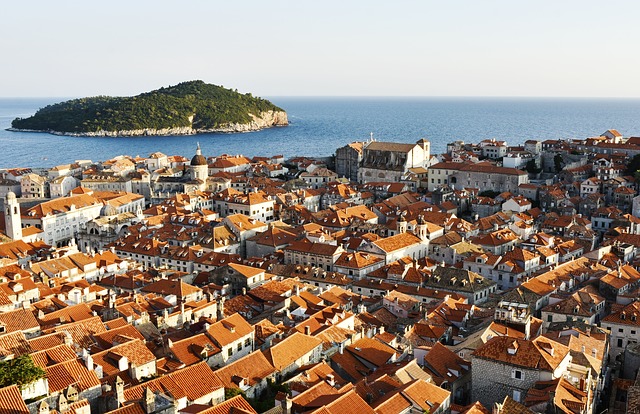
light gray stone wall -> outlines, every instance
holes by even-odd
[[[520,392],[520,401],[524,400],[528,389],[532,387],[535,382],[542,380],[551,380],[551,374],[549,372],[530,370],[510,365],[494,362],[479,358],[472,357],[472,401],[479,401],[486,407],[493,407],[494,403],[503,401],[505,396],[508,395],[514,399],[514,390]],[[514,369],[520,370],[523,375],[522,379],[517,379],[512,377],[512,373]]]

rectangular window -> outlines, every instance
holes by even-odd
[[[513,390],[513,400],[517,402],[520,402],[521,394],[521,392],[517,390]]]
[[[622,338],[618,338],[617,343],[617,347],[621,348],[622,346],[623,348],[623,340]]]
[[[524,375],[522,371],[517,369],[512,371],[512,378],[520,380],[522,380],[524,379]]]
[[[228,350],[228,355],[230,358],[233,354],[233,349],[230,347]]]

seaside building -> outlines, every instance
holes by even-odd
[[[479,188],[483,191],[512,192],[517,192],[518,186],[529,182],[528,174],[524,171],[513,168],[498,167],[488,162],[483,162],[474,164],[450,162],[441,162],[430,167],[428,171],[428,191],[434,191],[438,186],[445,185],[455,186],[457,188]]]
[[[336,150],[335,169],[339,177],[344,177],[352,181],[357,181],[358,177],[358,169],[363,157],[363,148],[366,144],[366,142],[354,142]]]
[[[48,189],[47,182],[46,178],[40,175],[34,173],[30,173],[22,176],[20,180],[21,188],[22,198],[48,198]]]
[[[427,167],[430,159],[430,142],[425,139],[421,139],[415,144],[405,144],[401,143],[369,141],[364,145],[362,161],[358,170],[358,181],[364,183],[373,181],[378,182],[400,182],[405,174],[412,168]]]
[[[83,224],[99,216],[103,205],[99,200],[89,195],[84,194],[68,197],[64,197],[41,203],[29,209],[23,217],[23,222],[42,230],[45,243],[59,246],[73,238],[80,229]]]

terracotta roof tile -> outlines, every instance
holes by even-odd
[[[342,394],[333,395],[333,401],[327,402],[323,407],[311,412],[310,414],[374,414],[374,410],[353,390]]]
[[[224,347],[254,332],[253,328],[243,317],[236,313],[212,324],[207,331],[208,335],[212,338],[219,347]]]
[[[29,411],[22,397],[20,389],[17,385],[11,385],[0,389],[0,414],[29,414]]]
[[[190,403],[223,387],[223,385],[214,374],[210,367],[204,361],[199,363],[149,381],[125,390],[125,397],[127,401],[136,400],[142,398],[147,387],[155,392],[170,393],[174,398],[178,399],[186,397]]]
[[[172,356],[186,366],[192,365],[202,361],[202,358],[208,358],[220,352],[220,348],[205,334],[198,334],[179,341],[173,341],[169,347],[169,351]]]
[[[296,332],[282,341],[264,351],[265,356],[270,363],[279,371],[283,370],[289,366],[304,355],[310,352],[321,345],[322,341],[320,339]]]
[[[92,335],[107,331],[99,316],[95,316],[87,319],[76,322],[64,324],[47,330],[43,333],[69,333],[72,339],[73,343],[83,348],[89,348],[94,342]]]
[[[215,371],[216,376],[226,388],[240,388],[236,379],[240,378],[244,379],[248,385],[252,386],[275,373],[275,369],[261,351],[255,351]]]
[[[396,350],[388,345],[374,339],[364,337],[348,346],[346,349],[356,357],[361,358],[378,367],[382,366],[388,362],[397,355]]]
[[[77,359],[77,355],[73,349],[67,345],[57,345],[57,346],[44,350],[31,353],[30,355],[34,362],[34,364],[42,368],[59,363],[67,361],[71,361]]]
[[[12,354],[16,356],[16,357],[25,354],[31,353],[33,350],[22,331],[16,331],[14,332],[0,335],[0,355],[7,356]]]
[[[237,395],[215,406],[200,412],[199,414],[258,414],[249,403],[248,401],[244,399],[241,395]]]
[[[114,346],[108,350],[93,354],[94,363],[102,366],[105,375],[114,375],[120,372],[118,361],[125,356],[130,364],[135,364],[139,366],[156,360],[156,358],[146,346],[143,340],[135,339],[119,345]]]
[[[92,388],[100,386],[100,381],[94,371],[89,371],[78,359],[70,361],[66,361],[55,365],[49,366],[44,368],[49,386],[49,392],[52,393],[64,390],[73,384],[79,391],[83,391]]]
[[[527,340],[499,336],[491,339],[477,349],[473,354],[474,357],[486,359],[501,363],[548,371],[553,371],[564,359],[569,352],[569,348],[565,346],[552,341],[544,337],[539,337],[531,341]]]
[[[397,250],[421,243],[421,239],[412,233],[406,232],[407,233],[402,233],[382,239],[373,242],[373,244],[377,246],[385,252],[389,253]]]

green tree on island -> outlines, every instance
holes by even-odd
[[[12,128],[39,131],[71,133],[93,133],[103,131],[122,131],[192,127],[196,129],[214,129],[230,124],[246,124],[253,121],[252,115],[257,116],[266,111],[284,111],[265,99],[254,97],[250,93],[242,94],[220,86],[205,83],[199,80],[182,83],[131,97],[115,97],[101,96],[71,100],[47,106],[37,111],[33,116],[26,118],[17,118],[12,121]]]

